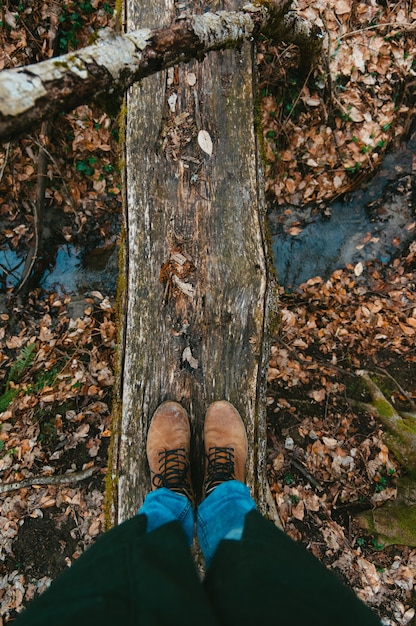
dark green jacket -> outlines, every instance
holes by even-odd
[[[242,541],[222,541],[203,583],[199,579],[183,532],[178,522],[172,522],[146,535],[146,516],[137,516],[105,534],[51,585],[50,589],[28,607],[17,620],[16,626],[142,626],[215,626],[275,625],[288,626],[380,626],[379,620],[362,602],[315,558],[255,511],[247,515]]]

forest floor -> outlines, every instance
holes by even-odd
[[[118,244],[121,204],[117,113],[107,114],[95,107],[83,106],[29,136],[2,146],[0,153],[0,249],[15,254],[15,266],[1,266],[0,325],[0,522],[0,625],[9,621],[95,540],[105,527],[105,478],[111,427],[111,407],[117,335],[115,293],[94,289],[75,295],[56,290],[46,293],[38,286],[41,275],[55,262],[58,246],[76,246],[83,250],[83,264],[104,263]],[[397,243],[397,253],[390,263],[366,262],[339,269],[328,279],[314,277],[292,292],[280,289],[281,322],[272,339],[268,394],[268,478],[284,529],[293,539],[300,541],[359,594],[379,614],[385,626],[415,624],[416,545],[394,545],[358,526],[358,513],[396,500],[399,478],[407,473],[388,448],[382,421],[362,407],[370,399],[357,371],[371,371],[391,404],[401,410],[416,411],[416,246]],[[261,44],[258,52],[268,202],[281,207],[291,236],[300,234],[303,225],[296,217],[305,205],[318,212],[328,211],[328,203],[367,181],[379,166],[384,153],[408,135],[414,109],[416,73],[415,49],[416,13],[410,2],[322,0],[308,4],[299,0],[299,10],[323,29],[325,50],[318,67],[305,75],[298,71],[299,51],[293,46]],[[116,25],[111,3],[100,0],[70,0],[62,6],[47,0],[5,0],[0,7],[0,69],[26,64],[84,45],[98,28]],[[416,160],[409,181],[413,214],[406,231],[416,229]],[[365,236],[357,245],[371,245],[370,237]],[[41,200],[36,192],[45,183]]]

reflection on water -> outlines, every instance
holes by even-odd
[[[5,246],[5,249],[0,249],[0,280],[1,290],[3,291],[8,288],[16,286],[20,281],[24,266],[25,259],[18,256],[15,251]]]
[[[73,294],[82,294],[92,290],[101,290],[106,294],[115,293],[118,273],[118,249],[114,247],[103,264],[101,256],[89,257],[86,264],[81,250],[70,244],[66,244],[58,247],[52,252],[55,256],[50,269],[45,270],[38,284],[46,291]],[[0,251],[0,268],[2,275],[2,289],[19,286],[21,280],[24,266],[24,259],[18,257],[15,251],[6,248]]]
[[[274,258],[280,284],[290,289],[298,286],[314,276],[329,277],[334,270],[361,261],[377,259],[385,263],[415,237],[415,203],[416,173],[412,170],[414,153],[416,146],[416,133],[414,131],[406,147],[386,156],[378,173],[365,187],[351,194],[343,201],[334,202],[326,212],[320,207],[308,207],[299,209],[281,205],[269,213],[269,224],[272,235]],[[294,225],[299,226],[300,232],[296,235],[289,232]]]
[[[270,211],[268,218],[273,241],[273,249],[279,281],[286,288],[294,288],[314,276],[329,277],[334,270],[361,261],[377,259],[385,263],[415,237],[416,175],[412,168],[416,142],[416,122],[414,131],[405,147],[385,157],[380,170],[366,186],[326,208],[309,206],[303,208],[280,206]],[[40,285],[45,291],[55,291],[81,295],[93,289],[115,294],[118,274],[118,251],[115,245],[96,250],[87,254],[69,243],[51,248],[45,261],[49,269],[42,269],[38,277],[34,277],[35,286]],[[2,291],[19,285],[24,269],[24,260],[5,244],[0,251],[0,286]]]
[[[88,265],[84,261],[81,251],[73,246],[67,245],[58,248],[57,256],[55,265],[52,270],[44,273],[40,283],[41,287],[47,291],[59,291],[63,289],[66,293],[72,293],[83,294],[90,290],[100,290],[107,294],[116,292],[116,288],[118,272],[118,252],[117,247],[113,249],[111,254],[106,258],[106,262],[102,263],[101,257],[97,256],[94,263],[89,257]]]

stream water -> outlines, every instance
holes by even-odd
[[[50,236],[44,245],[42,258],[47,269],[42,270],[31,282],[31,287],[39,285],[46,292],[52,292],[72,294],[85,294],[92,290],[99,290],[108,295],[115,294],[117,285],[118,273],[118,249],[115,243],[88,251],[83,247],[77,246],[71,243],[54,243],[52,234],[52,242]],[[4,245],[0,250],[0,293],[5,293],[9,288],[19,286],[24,269],[25,259],[17,255],[16,251]],[[113,220],[112,229],[113,241],[119,235],[121,218],[116,216]]]
[[[280,284],[291,290],[313,277],[320,276],[327,279],[336,269],[368,260],[377,260],[386,263],[409,243],[416,236],[416,160],[416,123],[407,144],[396,151],[386,155],[378,172],[366,185],[327,207],[310,206],[302,209],[282,205],[269,211],[269,224],[272,236],[274,258]],[[294,236],[288,232],[294,224],[300,224],[301,232]]]
[[[102,259],[85,264],[82,251],[72,246],[62,246],[58,249],[55,266],[52,271],[46,272],[42,278],[41,285],[46,291],[64,291],[67,293],[72,293],[83,294],[89,291],[94,290],[103,291],[104,294],[115,294],[117,285],[118,271],[118,250],[116,247],[103,264]]]
[[[280,284],[291,290],[310,278],[317,276],[328,278],[335,269],[361,261],[377,259],[385,264],[415,237],[416,187],[416,122],[407,144],[385,157],[380,169],[372,179],[363,187],[327,207],[310,206],[303,208],[284,206],[272,207],[268,216],[269,225],[272,236],[274,257]],[[72,244],[57,245],[51,254],[50,269],[46,270],[40,278],[40,286],[46,291],[55,291],[80,295],[95,289],[107,294],[115,294],[118,270],[118,255],[116,247],[106,256],[88,257],[87,263],[85,252]],[[0,250],[0,268],[2,277],[1,292],[18,285],[23,271],[24,260],[16,255],[15,251],[4,245]],[[294,236],[288,232],[294,224],[300,225],[301,232]]]

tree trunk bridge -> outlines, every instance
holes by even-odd
[[[266,433],[265,410],[266,375],[268,360],[268,315],[270,307],[268,255],[265,243],[265,210],[259,144],[256,128],[256,97],[254,43],[244,43],[239,50],[210,53],[202,62],[193,61],[146,78],[128,90],[125,120],[125,249],[121,299],[123,307],[122,332],[119,358],[118,425],[113,442],[113,478],[112,521],[116,523],[134,515],[151,487],[146,457],[146,435],[152,414],[162,401],[169,399],[181,402],[190,415],[195,482],[201,484],[204,459],[202,434],[206,409],[214,400],[227,399],[239,410],[246,425],[249,443],[247,481],[262,511],[267,509],[268,490],[265,472]],[[204,6],[196,2],[189,6],[167,0],[144,2],[127,0],[125,11],[125,30],[168,25],[182,11],[202,12]],[[230,0],[214,9],[236,10],[238,4]]]

